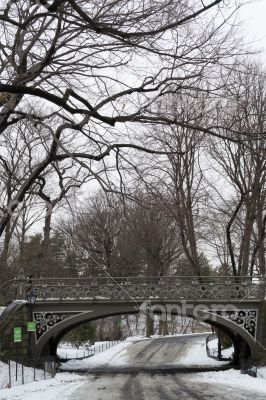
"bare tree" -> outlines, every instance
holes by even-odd
[[[37,2],[20,0],[16,1],[3,1],[0,13],[1,47],[0,122],[0,133],[22,121],[37,127],[38,137],[40,129],[49,133],[45,140],[45,151],[40,151],[32,170],[25,171],[25,178],[18,189],[10,194],[12,198],[0,222],[0,235],[2,235],[12,216],[32,187],[52,163],[59,163],[62,169],[69,159],[89,172],[105,190],[110,189],[110,181],[99,173],[106,170],[106,160],[116,168],[118,158],[125,157],[129,148],[158,154],[162,151],[155,146],[144,148],[141,142],[136,142],[128,136],[127,129],[129,125],[134,127],[155,121],[162,124],[168,123],[220,136],[218,130],[209,126],[196,126],[188,121],[174,119],[171,114],[159,113],[155,100],[173,92],[208,90],[205,77],[216,78],[215,65],[227,63],[236,51],[232,28],[226,23],[237,7],[227,7],[222,0],[209,1],[206,5],[199,1],[180,0],[153,2],[149,0],[132,2],[119,0],[96,1],[72,0],[62,1],[58,0]]]
[[[228,218],[226,229],[227,243],[234,275],[242,275],[253,274],[255,266],[259,274],[265,274],[265,229],[266,217],[265,213],[266,203],[266,178],[265,145],[264,135],[265,131],[265,72],[255,65],[249,64],[245,70],[233,76],[234,81],[230,87],[230,98],[227,105],[229,111],[225,117],[230,130],[235,129],[237,136],[243,131],[249,131],[249,136],[245,145],[228,141],[212,141],[212,155],[218,163],[221,172],[229,182],[228,191],[232,186],[234,191],[233,201],[225,208]]]
[[[198,244],[200,237],[200,230],[198,224],[200,203],[202,197],[207,194],[202,185],[201,148],[204,142],[204,134],[184,127],[179,127],[169,125],[161,127],[154,126],[149,135],[149,140],[156,140],[168,155],[161,157],[161,161],[159,164],[155,156],[149,167],[150,175],[146,180],[150,190],[159,198],[167,210],[168,214],[176,224],[176,230],[179,234],[180,241],[182,244],[183,251],[190,266],[189,270],[196,274],[201,275],[200,267],[199,250]],[[200,98],[196,101],[191,102],[190,96],[182,96],[175,95],[169,96],[168,101],[161,105],[161,109],[168,109],[181,120],[194,120],[197,125],[204,124],[204,122],[207,118],[203,116],[205,107],[204,99]],[[145,168],[142,175],[145,175]]]
[[[23,182],[25,178],[25,174],[32,169],[32,158],[36,144],[36,139],[30,135],[30,131],[21,124],[18,124],[13,130],[9,129],[4,132],[0,140],[0,160],[1,192],[0,196],[1,212],[2,218],[12,205],[12,198]],[[23,249],[23,243],[27,231],[40,217],[41,206],[33,197],[31,192],[24,197],[24,201],[20,203],[16,213],[12,215],[7,224],[4,231],[3,240],[0,258],[0,266],[1,274],[6,275],[6,271],[9,254],[9,249],[12,238],[19,238],[19,251],[21,256]]]

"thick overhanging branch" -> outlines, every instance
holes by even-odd
[[[114,127],[114,122],[113,118],[101,115],[91,106],[89,102],[82,98],[77,94],[72,91],[68,90],[63,98],[50,93],[38,88],[35,88],[22,86],[6,84],[0,84],[0,92],[3,92],[19,94],[26,94],[31,95],[42,98],[53,103],[54,104],[64,109],[72,114],[79,114],[88,115],[93,117]],[[87,106],[87,109],[81,108],[77,108],[71,107],[67,102],[70,96],[74,97]]]
[[[228,130],[228,135],[220,132],[225,128],[220,126],[214,127],[205,127],[200,125],[188,123],[184,121],[179,121],[175,118],[170,118],[163,115],[156,115],[156,116],[147,114],[145,115],[140,111],[127,115],[119,115],[112,117],[104,116],[97,112],[97,107],[95,108],[85,99],[72,90],[66,90],[64,97],[60,97],[45,91],[41,89],[29,87],[4,84],[0,84],[0,92],[14,93],[19,94],[26,94],[36,96],[48,101],[64,109],[73,115],[79,114],[87,116],[88,118],[92,117],[111,126],[115,126],[116,123],[134,122],[163,124],[180,126],[194,131],[198,131],[222,139],[237,143],[243,143],[250,140],[250,136],[248,132],[242,132],[240,133],[233,130]],[[74,98],[85,105],[88,108],[77,108],[70,106],[67,102],[70,96]],[[141,91],[139,86],[135,91]],[[121,92],[122,97],[126,92]],[[108,103],[107,99],[104,103]],[[152,87],[150,91],[154,90]],[[147,91],[149,90],[145,89],[143,90]],[[260,134],[264,135],[265,133]]]
[[[89,27],[99,34],[103,34],[118,38],[127,39],[135,39],[139,38],[152,37],[169,30],[178,28],[179,26],[183,25],[192,20],[193,20],[210,9],[214,7],[224,0],[216,0],[212,2],[207,6],[203,5],[203,7],[196,11],[182,18],[178,19],[172,23],[167,25],[164,25],[156,29],[147,31],[143,31],[127,32],[116,29],[109,25],[97,22],[88,16],[88,14],[79,6],[75,0],[67,0],[68,2],[73,8],[81,18],[81,19],[89,25]]]
[[[123,143],[125,144],[115,144],[109,145],[105,151],[97,155],[91,155],[83,152],[75,153],[61,154],[57,154],[55,158],[56,160],[61,161],[71,157],[76,158],[83,158],[96,161],[100,161],[102,160],[107,156],[109,156],[111,151],[120,149],[125,148],[129,149],[130,148],[147,153],[152,154],[162,155],[177,154],[183,155],[186,153],[175,151],[171,152],[155,150],[149,148],[134,144],[127,144]]]

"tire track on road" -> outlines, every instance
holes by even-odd
[[[132,400],[145,400],[143,391],[141,383],[138,378],[138,374],[134,375],[136,376],[131,376],[128,378],[121,391],[123,395],[123,399]]]

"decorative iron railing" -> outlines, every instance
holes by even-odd
[[[30,280],[22,279],[15,280],[12,284],[13,291],[12,298],[25,299],[26,293],[31,289],[35,289],[37,296],[37,301],[66,301],[75,300],[98,301],[102,300],[117,301],[124,301],[157,300],[191,300],[195,301],[212,300],[227,301],[242,300],[256,300],[265,298],[265,278],[237,277],[228,276],[220,277],[195,277],[166,276],[162,277],[97,277],[75,278],[50,278],[34,279]]]

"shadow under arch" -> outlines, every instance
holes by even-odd
[[[37,359],[44,355],[56,355],[57,348],[58,344],[64,335],[76,327],[88,322],[100,319],[119,315],[138,314],[140,309],[133,304],[127,305],[126,306],[120,305],[117,310],[98,310],[84,311],[61,322],[52,327],[46,332],[43,335],[36,344],[35,353]],[[241,341],[245,343],[248,349],[247,356],[251,356],[252,359],[256,359],[259,349],[253,337],[234,322],[214,313],[204,311],[204,320],[200,318],[198,319],[213,326],[221,329],[231,340],[234,346],[236,358],[234,360],[235,364],[239,363],[240,345]],[[180,313],[172,311],[171,314],[195,319],[192,313]],[[160,310],[154,310],[154,314],[161,314]]]

